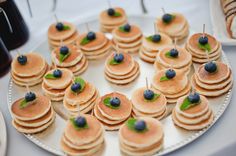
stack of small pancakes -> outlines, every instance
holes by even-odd
[[[170,23],[164,23],[162,19],[163,18],[157,18],[157,27],[159,31],[164,33],[171,37],[173,40],[176,39],[179,41],[181,41],[187,37],[189,33],[189,25],[187,21],[183,15],[178,13],[172,13],[173,19]]]
[[[172,112],[172,118],[174,123],[178,126],[187,130],[200,130],[208,126],[213,120],[213,113],[210,107],[209,108],[209,103],[207,99],[203,96],[200,95],[200,103],[190,108],[185,110],[181,110],[180,108],[183,102],[187,96],[184,96],[178,99],[177,103],[175,107]]]
[[[11,65],[11,72],[12,78],[14,83],[20,86],[33,86],[38,84],[42,82],[44,74],[49,70],[49,67],[47,63],[44,58],[40,55],[34,52],[23,55],[27,57],[27,60],[26,64],[22,65],[17,61],[17,58],[14,59]]]
[[[191,86],[188,80],[187,75],[184,71],[180,70],[175,70],[176,74],[177,75],[173,78],[165,81],[160,81],[161,77],[165,76],[166,70],[160,70],[162,71],[158,71],[154,76],[152,82],[152,87],[165,95],[167,100],[167,104],[175,104],[179,97],[181,97],[188,94],[190,92],[191,88]]]
[[[139,64],[133,58],[133,57],[126,53],[119,53],[124,55],[124,59],[120,64],[112,65],[110,63],[111,60],[114,59],[115,53],[113,53],[107,57],[105,64],[105,78],[110,82],[114,84],[121,85],[123,85],[128,84],[132,82],[139,76],[140,72]]]
[[[120,148],[123,154],[133,156],[149,155],[153,155],[160,150],[163,146],[164,134],[163,130],[162,125],[158,120],[151,118],[145,117],[141,117],[143,118],[138,118],[139,120],[143,120],[145,121],[147,126],[147,130],[143,132],[137,132],[133,129],[129,129],[127,125],[126,124],[122,125],[119,131],[119,136]]]
[[[219,96],[225,93],[230,89],[232,88],[233,82],[233,78],[231,70],[226,64],[220,62],[216,62],[217,67],[217,71],[214,73],[208,73],[204,68],[205,63],[199,67],[197,71],[192,77],[192,83],[197,92],[208,97],[214,97]]]
[[[139,52],[140,48],[142,44],[142,36],[143,38],[142,32],[139,27],[138,27],[134,25],[130,25],[130,27],[131,27],[129,32],[122,32],[120,29],[120,27],[115,28],[112,32],[113,38],[112,40],[113,46],[114,49],[124,51],[122,52],[132,53]]]
[[[236,22],[236,1],[234,0],[221,0],[221,3],[223,11],[225,15],[226,25],[228,33],[229,34],[231,38],[236,38],[236,28],[235,30]]]
[[[107,10],[105,10],[101,12],[99,17],[100,25],[100,30],[103,32],[112,32],[113,29],[120,26],[125,24],[126,22],[127,24],[127,17],[125,11],[121,8],[117,8],[119,7],[113,9],[115,10],[115,11],[121,14],[122,15],[117,17],[115,16],[109,16],[107,12]]]
[[[91,60],[103,58],[105,56],[111,51],[111,42],[104,34],[100,32],[96,32],[96,38],[90,42],[84,45],[81,45],[81,41],[87,36],[87,33],[85,33],[79,36],[78,41],[77,39],[77,44],[80,49],[86,57],[87,59],[91,59]]]
[[[65,69],[57,69],[60,70],[62,72],[62,76],[60,78],[52,79],[48,79],[45,77],[44,77],[42,85],[42,89],[45,95],[49,97],[52,101],[62,101],[65,93],[66,88],[71,84],[73,76],[73,74],[70,70],[63,68]],[[48,72],[47,71],[46,75],[49,74],[53,74],[53,71],[55,70],[52,70]]]
[[[154,63],[156,58],[156,56],[160,50],[164,48],[166,46],[172,44],[172,39],[167,35],[163,33],[159,33],[160,37],[161,35],[161,40],[159,42],[155,42],[151,41],[144,37],[142,42],[142,46],[139,52],[139,55],[142,60],[147,62],[150,63]]]
[[[167,56],[166,54],[172,49],[176,47],[173,46],[167,46],[161,50],[157,55],[156,60],[154,64],[154,66],[157,71],[160,70],[167,69],[171,67],[176,70],[182,70],[188,74],[191,69],[192,61],[192,57],[190,53],[183,48],[177,46],[176,48],[178,52],[178,56],[176,57]]]
[[[80,110],[80,112],[86,114],[84,113],[89,113],[93,108],[97,99],[99,98],[99,93],[98,91],[91,83],[87,82],[86,83],[85,87],[82,92],[76,93],[72,92],[71,87],[68,87],[65,92],[65,95],[63,100],[63,104],[66,110],[68,110],[71,115],[75,115],[78,114],[78,110]]]
[[[61,139],[61,149],[68,155],[74,156],[78,156],[92,155],[102,149],[104,145],[104,131],[102,126],[97,120],[97,119],[92,116],[88,115],[84,115],[82,116],[86,118],[86,120],[88,127],[88,128],[81,129],[79,130],[75,129],[74,125],[69,121],[68,122],[63,135]]]
[[[70,55],[62,62],[60,62],[60,47],[54,49],[51,54],[52,61],[54,66],[56,65],[56,67],[61,68],[66,68],[72,71],[75,76],[81,75],[84,71],[85,72],[88,67],[88,62],[85,56],[84,55],[76,46],[72,45],[68,45]]]
[[[117,130],[118,130],[123,123],[131,116],[132,108],[132,104],[128,98],[124,95],[116,92],[112,92],[114,93],[107,94],[103,96],[98,99],[93,111],[94,116],[103,124],[105,129],[110,131]],[[112,98],[115,97],[119,98],[120,102],[120,106],[118,108],[114,109],[109,107],[104,104],[104,100],[107,98]]]
[[[133,105],[132,116],[136,118],[139,117],[151,117],[155,118],[159,120],[165,117],[166,113],[167,107],[166,108],[167,101],[164,95],[154,90],[152,91],[156,94],[160,96],[155,100],[149,100],[151,101],[146,100],[144,96],[144,92],[147,88],[145,86],[134,91],[131,98],[131,101]]]
[[[192,61],[196,63],[204,63],[208,61],[208,56],[209,58],[209,60],[213,61],[219,59],[221,55],[222,49],[221,45],[214,37],[210,35],[205,33],[204,35],[208,38],[208,43],[210,46],[211,50],[209,52],[208,50],[208,55],[207,57],[206,50],[200,48],[199,45],[199,38],[203,36],[203,34],[202,33],[198,33],[193,35],[188,39],[188,40],[185,45],[185,47],[192,55]]]
[[[73,24],[66,22],[62,22],[64,26],[65,25],[69,27],[69,29],[68,30],[64,30],[58,31],[56,27],[56,23],[51,25],[48,30],[48,41],[51,49],[53,49],[57,47],[61,46],[61,42],[62,40],[64,44],[67,45],[75,43],[75,42],[78,37],[78,33],[76,28]]]
[[[53,122],[55,118],[55,113],[51,105],[51,102],[46,96],[38,95],[34,103],[30,104],[24,108],[20,107],[22,99],[23,101],[24,99],[22,98],[14,102],[11,107],[11,111],[14,117],[12,123],[16,130],[23,133],[34,134],[32,133],[37,133],[41,132],[49,127]]]

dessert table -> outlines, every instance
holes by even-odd
[[[211,129],[198,139],[190,144],[180,149],[169,154],[170,155],[179,155],[183,156],[192,155],[190,156],[199,155],[228,155],[226,156],[235,155],[236,149],[236,126],[235,122],[236,114],[236,96],[232,96],[231,103],[223,115]],[[209,4],[209,0],[164,0],[146,0],[145,2],[149,14],[153,16],[158,16],[162,15],[161,11],[161,7],[164,7],[167,12],[178,12],[183,13],[189,22],[192,30],[196,32],[200,32],[202,28],[202,24],[206,23],[206,32],[212,34],[212,27],[210,17]],[[27,5],[26,1],[15,0],[25,19],[29,26],[31,33],[30,40],[23,46],[17,49],[23,53],[31,50],[41,42],[41,41],[46,39],[46,35],[47,29],[50,23],[55,22],[55,20],[51,11],[52,7],[52,1],[44,0],[39,1],[37,0],[31,0],[30,2],[33,14],[33,18],[30,17],[27,9]],[[46,156],[53,155],[38,147],[15,130],[11,124],[11,118],[7,106],[7,93],[10,74],[9,73],[0,79],[0,108],[5,118],[7,127],[8,137],[8,141],[7,156],[23,155]],[[55,11],[59,19],[78,23],[79,21],[92,16],[97,16],[101,10],[108,8],[107,0],[88,0],[84,1],[80,0],[73,0],[67,1],[59,0]],[[124,8],[127,12],[127,14],[142,14],[142,13],[139,1],[129,0],[123,1],[111,0],[111,4],[114,6],[119,6]],[[222,46],[231,64],[234,77],[236,72],[236,45],[234,46]],[[11,55],[16,56],[16,51],[12,51]],[[235,85],[233,88],[233,92],[235,92]],[[112,156],[116,156],[115,152]]]

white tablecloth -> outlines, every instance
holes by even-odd
[[[235,122],[236,114],[236,96],[233,96],[231,103],[225,113],[213,127],[204,135],[192,143],[168,155],[194,156],[205,155],[236,155],[236,126]],[[203,22],[205,23],[207,32],[212,34],[212,28],[210,20],[209,5],[208,0],[146,0],[146,4],[150,15],[160,16],[162,14],[160,8],[164,7],[167,12],[174,12],[174,11],[183,13],[188,20],[192,29],[197,32],[201,31]],[[7,106],[7,86],[9,79],[9,74],[0,79],[0,108],[3,112],[6,121],[8,133],[8,145],[7,156],[45,156],[52,155],[32,143],[21,134],[14,129],[11,124],[11,118]],[[37,45],[39,41],[46,38],[45,34],[49,24],[54,20],[51,12],[50,12],[52,1],[46,0],[32,0],[30,1],[35,18],[31,19],[27,9],[26,0],[16,0],[17,3],[26,20],[30,27],[31,33],[31,38],[29,42],[18,50],[25,52],[30,50]],[[108,7],[107,0],[59,0],[58,6],[56,12],[59,19],[70,21],[78,21],[84,19],[89,16],[93,15],[97,16],[100,11]],[[142,14],[138,0],[112,0],[111,2],[113,6],[122,6],[127,12],[127,14]],[[236,73],[236,47],[226,47],[222,46],[233,68],[233,73]],[[235,92],[235,86],[232,91]],[[14,56],[15,52],[12,53]]]

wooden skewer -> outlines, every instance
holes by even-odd
[[[78,116],[80,116],[80,104],[77,104]]]
[[[154,34],[158,34],[158,30],[156,24],[156,22],[154,22]]]
[[[205,37],[205,24],[203,24],[203,37]]]
[[[30,91],[28,84],[26,84],[26,88],[27,92],[31,92]]]
[[[174,47],[177,51],[177,38],[174,38]]]
[[[146,76],[146,89],[149,90],[148,79]]]
[[[113,8],[112,7],[110,0],[107,0],[107,1],[109,8]]]
[[[90,30],[89,25],[90,24],[86,23],[86,28],[88,33]]]
[[[58,18],[56,14],[54,14],[54,17],[57,23],[59,22]]]
[[[161,9],[164,15],[165,14],[166,14],[164,7],[161,8]]]
[[[120,52],[119,51],[119,47],[117,43],[116,46],[116,53],[119,54]]]
[[[17,52],[17,56],[20,56],[21,55],[18,49],[15,51]]]
[[[64,40],[60,39],[60,46],[62,47],[64,44],[63,45],[63,41]]]
[[[209,55],[207,50],[205,50],[205,51],[207,58],[207,62],[211,62],[210,61]]]

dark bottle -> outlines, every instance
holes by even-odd
[[[8,50],[16,49],[18,47],[22,45],[28,40],[29,36],[29,32],[28,28],[19,11],[14,1],[15,0],[0,0],[0,36],[5,44]]]
[[[0,77],[7,73],[10,68],[11,64],[12,58],[9,52],[5,46],[0,36]]]

